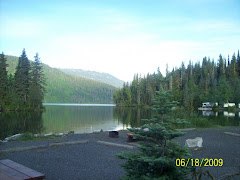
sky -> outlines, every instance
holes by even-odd
[[[109,73],[122,80],[130,82],[133,78],[134,74],[139,73],[142,77],[148,73],[156,72],[158,67],[164,75],[167,63],[170,71],[174,67],[179,67],[183,61],[187,65],[190,60],[194,62],[200,62],[206,55],[217,62],[220,52],[226,59],[229,54],[230,57],[240,49],[240,0],[123,0],[42,0],[0,0],[0,51],[7,55],[20,56],[24,47],[29,59],[32,60],[37,51],[38,52],[42,62],[52,67],[61,68],[71,68],[88,70]]]

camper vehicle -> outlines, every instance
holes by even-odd
[[[212,108],[214,106],[209,102],[206,102],[202,103],[202,108]]]
[[[223,107],[226,108],[227,107],[231,107],[235,106],[235,103],[225,103]]]

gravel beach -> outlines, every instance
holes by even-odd
[[[102,133],[80,134],[74,134],[58,137],[54,139],[44,139],[36,141],[28,141],[22,142],[14,141],[0,144],[0,159],[9,159],[42,173],[46,175],[46,179],[52,180],[85,179],[89,180],[94,179],[119,179],[124,176],[124,171],[120,165],[125,162],[115,157],[115,154],[125,151],[137,151],[129,149],[96,143],[102,141],[128,145],[136,147],[135,143],[131,144],[126,142],[127,139],[126,132],[119,132],[119,138],[111,138],[108,136],[108,132],[100,132]],[[204,167],[207,169],[214,175],[218,177],[227,174],[236,173],[240,164],[240,137],[224,134],[224,132],[240,133],[240,127],[226,127],[218,129],[200,129],[186,132],[186,135],[174,140],[183,146],[188,138],[203,137],[203,148],[196,151],[191,151],[192,158],[196,158],[223,159],[224,163],[222,167]],[[55,143],[78,141],[83,141],[88,139],[88,143],[57,146],[54,146],[33,150],[19,151],[8,153],[3,153],[4,150],[18,149],[22,147],[50,145],[50,144]]]

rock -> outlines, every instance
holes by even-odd
[[[15,134],[15,135],[8,137],[3,140],[3,142],[8,142],[10,140],[15,140],[21,136],[21,134]]]
[[[72,131],[69,131],[68,134],[74,134],[76,132]]]
[[[65,135],[62,133],[57,134],[60,136]]]
[[[197,129],[195,128],[188,128],[184,129],[175,129],[178,131],[192,131]]]
[[[38,137],[40,135],[38,134],[34,134],[34,137]]]
[[[50,136],[54,134],[52,133],[47,133],[49,134],[44,134],[44,136]]]
[[[114,143],[102,141],[97,141],[98,144],[104,144],[105,145],[119,147],[129,149],[136,149],[134,148],[136,147],[132,146],[121,144]]]
[[[190,148],[194,148],[198,147],[196,148],[202,147],[203,140],[202,137],[197,137],[194,139],[187,139],[185,143],[185,146],[188,146]]]
[[[239,136],[240,138],[240,134],[236,133],[228,132],[224,132],[224,134],[235,136]]]

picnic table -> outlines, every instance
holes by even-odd
[[[45,179],[45,175],[29,168],[15,162],[8,159],[3,159],[5,160],[0,160],[0,180],[30,180],[28,179],[35,180],[40,180]]]
[[[127,141],[130,142],[132,142],[136,140],[136,138],[134,134],[132,133],[127,133],[128,139]]]

